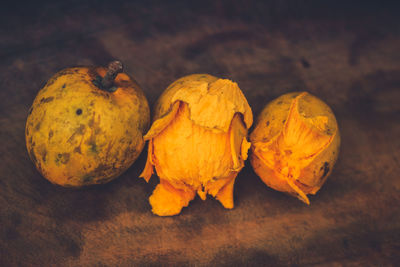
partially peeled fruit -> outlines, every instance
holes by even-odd
[[[205,74],[195,74],[178,79],[167,88],[156,103],[153,125],[144,137],[145,141],[149,139],[147,163],[141,176],[148,182],[155,169],[161,181],[155,189],[149,200],[154,214],[161,216],[167,216],[179,214],[182,208],[188,206],[189,202],[198,194],[204,201],[208,193],[218,199],[225,208],[233,208],[233,189],[236,176],[243,167],[250,144],[247,140],[247,134],[253,120],[251,109],[246,99],[236,83],[226,79],[219,79],[213,76]]]
[[[340,135],[336,119],[331,109],[320,99],[306,92],[295,92],[283,95],[272,101],[265,107],[258,118],[254,129],[250,136],[252,146],[251,163],[255,171],[265,184],[276,190],[284,192],[296,197],[305,203],[310,204],[307,194],[316,194],[331,173],[338,156],[340,141]]]

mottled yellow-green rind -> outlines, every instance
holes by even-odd
[[[98,75],[104,76],[106,70],[102,68],[88,67],[78,67],[63,70],[54,75],[37,95],[29,112],[26,125],[26,144],[29,155],[39,171],[43,176],[53,183],[65,186],[78,187],[87,185],[105,183],[120,175],[136,160],[143,148],[144,144],[143,136],[149,127],[150,115],[148,103],[142,91],[136,82],[126,74],[122,73],[118,74],[115,80],[117,90],[111,93],[100,89],[91,82]]]

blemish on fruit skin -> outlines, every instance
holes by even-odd
[[[80,108],[76,110],[76,114],[79,115],[83,114],[82,113],[82,108],[81,110]]]
[[[326,128],[325,134],[326,133],[328,135],[332,135],[332,132],[330,128]]]
[[[82,176],[82,181],[83,183],[87,183],[91,182],[94,178],[103,176],[104,175],[106,171],[110,169],[110,166],[108,166],[105,164],[99,164],[94,170],[89,173]],[[105,177],[103,180],[105,181],[110,179],[109,177]],[[100,181],[100,180],[98,182],[102,183]]]
[[[68,153],[64,153],[62,154],[63,156],[63,160],[60,162],[63,164],[69,163],[68,162],[70,158],[70,154]]]
[[[42,122],[38,122],[34,129],[36,130],[34,131],[38,131],[40,129],[41,123]]]
[[[74,132],[67,141],[69,143],[71,143],[74,139],[76,135],[83,135],[85,131],[86,126],[83,124],[79,124],[81,125],[77,128],[76,128]]]
[[[42,158],[43,162],[47,162],[46,161],[47,150],[44,149],[42,152]]]
[[[60,154],[59,153],[55,159],[55,162],[58,166],[59,164],[60,158],[63,156]]]
[[[109,168],[110,167],[105,164],[99,164],[99,166],[94,169],[93,172],[94,173],[96,173],[100,175],[101,174],[105,171],[109,169]]]
[[[89,148],[91,152],[96,153],[98,153],[98,148],[96,143],[94,142],[90,142],[89,144]]]
[[[40,101],[40,103],[46,103],[50,102],[54,100],[54,97],[49,97],[45,98],[42,98]]]
[[[62,86],[62,89],[65,89],[66,85],[65,82]]]
[[[59,163],[66,164],[69,162],[70,158],[70,154],[68,153],[61,153],[57,154],[57,156],[55,160],[56,164],[58,165]]]
[[[94,115],[93,118],[88,121],[88,126],[91,127],[94,125]],[[94,114],[95,116],[95,113]]]
[[[86,184],[87,183],[91,182],[95,177],[92,175],[87,174],[82,177],[82,182]]]
[[[53,130],[50,130],[48,136],[48,140],[50,140],[53,136]]]
[[[270,122],[268,120],[266,123],[266,126],[269,126]]]
[[[80,124],[79,128],[76,129],[76,133],[81,135],[84,134],[85,130],[85,125],[84,124]]]
[[[83,154],[81,152],[81,147],[79,146],[77,147],[75,147],[73,151],[75,153]]]
[[[124,152],[124,156],[125,158],[129,158],[129,155],[135,154],[136,152],[136,151],[135,147],[128,147]]]
[[[323,166],[319,169],[322,170],[323,170],[323,174],[321,178],[324,178],[328,173],[330,169],[329,168],[329,164],[328,162],[324,162]]]
[[[107,160],[108,158],[108,157],[112,148],[114,144],[114,141],[113,141],[111,142],[110,142],[107,148],[106,152],[106,156],[105,156]]]
[[[33,108],[32,106],[29,110],[28,115],[30,115],[32,113],[33,109]]]

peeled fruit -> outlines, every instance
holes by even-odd
[[[331,109],[322,101],[316,97],[306,92],[295,92],[283,95],[272,101],[265,107],[258,118],[254,129],[250,136],[252,153],[250,158],[252,166],[259,177],[270,187],[279,191],[285,192],[296,197],[307,204],[310,204],[307,194],[316,194],[331,173],[338,156],[340,141],[340,135],[336,119]]]
[[[205,74],[195,74],[178,79],[167,88],[158,100],[156,104],[153,124],[145,136],[145,140],[149,140],[147,163],[141,176],[148,181],[152,175],[155,167],[160,180],[149,200],[152,207],[152,212],[160,216],[166,216],[179,214],[182,208],[186,206],[197,194],[205,201],[207,193],[217,198],[225,208],[233,208],[233,190],[235,178],[244,165],[244,161],[247,157],[247,152],[250,146],[246,139],[248,130],[253,120],[251,109],[246,99],[236,83],[226,79],[219,79],[213,76]]]
[[[26,144],[29,155],[41,174],[51,182],[62,186],[77,187],[108,182],[122,173],[134,162],[142,150],[144,145],[143,135],[148,129],[150,117],[148,103],[138,84],[129,76],[122,72],[122,63],[115,61],[109,64],[108,70],[102,67],[78,67],[65,69],[54,75],[38,93],[29,112],[26,124]]]

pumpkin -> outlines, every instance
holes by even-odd
[[[150,115],[148,103],[141,89],[134,79],[122,72],[122,63],[115,61],[109,64],[108,70],[102,67],[77,67],[64,69],[53,76],[38,93],[29,111],[25,129],[27,150],[31,159],[40,173],[51,182],[62,186],[75,187],[105,183],[120,175],[134,162],[142,150],[144,145],[143,135],[147,131],[150,120]]]
[[[257,119],[254,129],[250,136],[252,153],[249,159],[255,171],[265,184],[276,190],[284,192],[296,197],[305,203],[310,204],[307,194],[316,194],[330,174],[337,159],[340,145],[340,135],[336,119],[328,105],[316,97],[306,92],[294,92],[283,95],[272,101],[265,107]]]
[[[245,97],[236,83],[226,79],[221,79],[205,74],[194,74],[179,79],[174,82],[165,90],[156,103],[153,122],[150,129],[144,137],[145,140],[149,140],[148,149],[148,156],[145,168],[141,176],[148,181],[152,175],[155,169],[160,179],[160,183],[156,187],[149,199],[154,214],[161,216],[167,216],[179,214],[197,194],[205,201],[207,194],[216,198],[226,208],[230,209],[234,207],[233,192],[235,178],[244,165],[250,145],[246,138],[253,119],[251,109]]]

